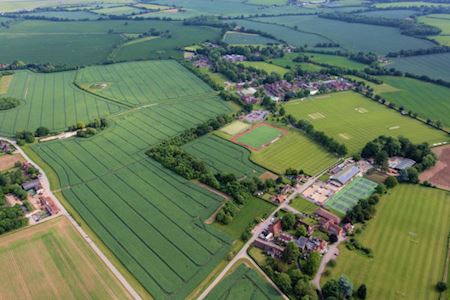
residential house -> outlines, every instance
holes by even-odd
[[[278,237],[282,232],[282,223],[280,219],[270,225],[269,227],[269,231],[274,235],[272,236]]]
[[[27,191],[32,190],[38,191],[41,187],[39,179],[35,179],[33,180],[27,181],[22,184],[22,188]]]
[[[281,204],[286,201],[288,197],[286,196],[288,195],[279,194],[273,197],[273,202],[278,203],[276,204]]]
[[[301,237],[296,240],[296,245],[301,249],[303,253],[308,252],[306,253],[314,252],[318,252],[322,254],[326,253],[328,244],[326,241],[317,238],[313,238]]]
[[[258,238],[254,241],[253,245],[258,248],[263,250],[268,254],[272,256],[280,258],[281,257],[284,250],[284,248],[271,242],[263,240]]]

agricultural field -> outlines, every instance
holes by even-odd
[[[446,17],[446,16],[450,16],[450,15],[432,15],[434,14],[430,15],[422,16],[418,18],[418,22],[437,27],[441,29],[441,35],[450,35],[450,18]],[[445,17],[440,17],[440,16],[444,16]]]
[[[234,136],[231,140],[236,143],[243,146],[253,150],[258,150],[263,147],[273,142],[277,139],[282,138],[283,135],[286,134],[285,130],[275,127],[267,123],[260,123],[247,130]]]
[[[345,213],[356,205],[360,199],[366,199],[373,193],[375,189],[378,184],[367,179],[362,177],[356,177],[350,184],[346,185],[343,189],[339,191],[330,199],[326,201],[325,206],[333,210],[341,213],[345,216]]]
[[[257,45],[274,44],[278,43],[276,40],[269,38],[257,34],[253,34],[231,31],[229,31],[224,34],[222,41],[226,43],[233,45]]]
[[[273,73],[271,72],[277,73],[282,76],[283,75],[288,72],[288,70],[284,68],[274,64],[266,63],[268,62],[252,61],[243,61],[245,62],[241,62],[244,66],[249,67],[254,67],[254,68],[266,71],[268,74]]]
[[[229,248],[231,240],[227,235],[203,223],[223,203],[223,198],[208,191],[180,177],[143,154],[150,146],[195,126],[217,115],[230,112],[228,104],[213,96],[205,97],[205,89],[201,88],[198,96],[186,101],[184,84],[199,85],[204,84],[191,79],[188,70],[173,85],[171,76],[158,74],[167,85],[160,87],[172,92],[166,96],[175,98],[161,99],[159,104],[138,109],[132,108],[109,119],[112,124],[109,128],[89,139],[72,139],[35,144],[30,149],[58,175],[59,184],[52,189],[62,188],[64,197],[67,201],[128,270],[154,298],[184,298],[204,279],[225,255]],[[174,68],[173,62],[152,62],[156,64],[166,64],[168,68]],[[122,80],[127,80],[124,72]],[[152,85],[144,82],[142,86]]]
[[[445,36],[441,36],[441,35],[439,36],[430,36],[429,38],[433,39],[434,40],[440,44],[446,46],[450,46],[450,35]]]
[[[374,84],[374,89],[375,93],[380,95],[389,101],[394,103],[399,107],[404,106],[406,111],[410,110],[418,114],[418,116],[426,119],[428,118],[434,121],[440,120],[445,126],[450,127],[450,117],[448,113],[450,110],[450,104],[448,100],[450,97],[450,89],[445,87],[409,78],[401,77],[395,77],[383,76],[379,78],[386,84],[394,88],[393,89],[384,91],[383,90],[377,91],[377,86]]]
[[[189,153],[207,164],[214,172],[229,173],[235,174],[238,178],[247,177],[258,177],[266,171],[266,170],[255,164],[250,161],[250,151],[242,146],[237,145],[217,136],[211,134],[195,140],[183,146],[184,149]]]
[[[201,80],[175,61],[167,60],[159,60],[157,61],[133,62],[126,63],[112,64],[104,66],[94,66],[81,69],[77,74],[75,81],[77,85],[93,94],[121,103],[132,105],[159,104],[162,102],[170,102],[182,98],[186,101],[197,99],[201,94],[205,97],[209,97],[213,94],[208,86]],[[170,82],[166,78],[171,78]]]
[[[445,81],[450,81],[450,53],[443,53],[441,54],[437,54],[425,55],[406,57],[401,57],[392,59],[392,62],[386,67],[398,69],[403,72],[406,72],[418,75],[425,75],[431,78],[436,79],[441,79]]]
[[[425,40],[402,35],[398,29],[389,27],[355,23],[350,23],[313,16],[304,15],[302,16],[293,16],[271,17],[256,18],[255,20],[263,22],[284,25],[294,29],[296,25],[302,31],[319,35],[327,38],[335,42],[339,43],[342,48],[355,52],[361,51],[372,52],[383,54],[396,51],[409,49],[428,48],[433,46],[432,43]]]
[[[331,42],[331,40],[313,33],[299,31],[278,25],[274,24],[270,24],[269,22],[265,23],[259,21],[249,20],[241,20],[237,19],[232,21],[238,25],[248,29],[259,30],[275,36],[280,40],[284,41],[297,47],[305,46],[305,44],[312,46],[318,43]]]
[[[235,270],[221,281],[211,292],[206,298],[206,300],[224,299],[256,299],[279,300],[283,299],[279,293],[267,282],[261,276],[257,271],[248,267],[242,262]]]
[[[343,68],[357,70],[362,70],[368,66],[364,64],[353,61],[347,58],[342,56],[324,54],[312,53],[311,54],[307,54],[313,62],[330,65]]]
[[[347,146],[350,154],[358,153],[364,146],[368,142],[381,135],[394,136],[394,137],[405,136],[415,143],[427,142],[430,144],[438,143],[450,140],[447,135],[407,116],[402,116],[397,112],[383,105],[368,99],[361,95],[353,92],[341,92],[315,97],[302,101],[291,101],[285,105],[286,112],[292,115],[298,119],[304,119],[310,121],[317,130],[323,131],[328,135]],[[380,120],[384,121],[380,125]]]
[[[403,19],[408,18],[417,14],[417,11],[404,9],[400,9],[396,10],[383,10],[371,11],[359,13],[357,14],[360,15],[370,17],[381,17],[393,19]]]
[[[287,4],[287,0],[247,0],[246,3],[250,4],[259,5],[263,5],[267,6],[278,5],[280,6],[285,5]]]
[[[252,153],[251,160],[260,165],[278,174],[283,174],[287,168],[301,169],[308,174],[314,175],[327,168],[337,161],[337,157],[326,151],[320,146],[299,132],[292,130],[285,136],[269,146],[257,152]]]
[[[384,8],[407,7],[414,7],[427,6],[432,7],[441,6],[445,7],[450,6],[450,4],[446,3],[436,3],[421,1],[403,1],[405,2],[400,1],[399,2],[395,2],[379,3],[375,4],[375,7],[380,8]]]
[[[145,11],[138,8],[130,6],[115,6],[111,7],[108,7],[95,10],[91,11],[97,14],[107,15],[118,16],[123,16],[127,15],[138,14]]]
[[[270,202],[256,197],[250,197],[245,205],[241,207],[237,215],[233,219],[231,223],[227,225],[223,225],[217,222],[213,223],[216,228],[224,232],[231,237],[236,240],[240,238],[243,232],[247,227],[252,222],[257,218],[261,218],[266,216],[270,214],[274,209],[275,211],[276,206]]]
[[[22,100],[20,105],[12,110],[0,111],[0,134],[8,136],[13,136],[16,131],[24,129],[34,131],[40,126],[45,126],[51,130],[58,131],[66,130],[69,126],[74,125],[79,121],[87,122],[99,117],[106,116],[122,111],[124,107],[118,104],[112,103],[76,88],[73,84],[76,76],[76,71],[61,72],[44,74],[45,73],[36,73],[24,70],[22,71],[15,71],[11,81],[4,94],[6,96]]]
[[[60,22],[56,22],[37,20],[27,20],[20,22],[15,22],[8,28],[0,27],[0,63],[9,63],[18,59],[28,63],[48,63],[74,65],[83,65],[98,64],[110,61],[140,60],[144,59],[167,58],[171,56],[181,57],[182,53],[177,48],[221,37],[219,29],[209,27],[185,26],[180,22],[173,22],[154,20],[136,21],[130,20],[126,22],[119,20],[89,21],[81,22],[65,22],[65,26],[60,26]],[[161,31],[169,31],[171,37],[166,37],[155,40],[149,40],[142,42],[121,47],[119,46],[129,42],[121,36],[125,34],[140,34],[146,32],[151,28]]]
[[[22,15],[30,17],[31,17],[54,18],[68,20],[95,20],[99,18],[99,16],[93,13],[86,11],[43,11],[41,12],[36,12],[21,14]]]
[[[367,227],[357,238],[363,246],[372,249],[373,258],[369,258],[355,251],[350,251],[342,245],[336,267],[332,269],[331,277],[338,278],[342,273],[352,279],[355,287],[365,282],[368,289],[368,299],[395,299],[399,298],[412,299],[437,299],[438,295],[434,288],[435,284],[442,279],[447,251],[447,244],[450,227],[450,193],[441,190],[423,187],[416,185],[399,185],[380,200],[375,217],[370,221]]]
[[[132,299],[120,283],[82,238],[66,217],[59,217],[41,224],[23,229],[13,234],[9,234],[0,238],[0,267],[8,272],[2,272],[0,283],[0,293],[4,299],[37,299],[66,298],[78,299],[85,298]]]
[[[28,10],[32,10],[37,8],[41,8],[56,7],[61,5],[61,0],[2,0],[0,4],[0,12],[12,12]],[[113,3],[132,3],[134,0],[102,0],[101,2],[104,4]],[[66,0],[63,5],[76,5],[80,4],[81,0]]]

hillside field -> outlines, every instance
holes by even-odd
[[[0,276],[0,293],[4,299],[54,299],[58,298],[75,299],[87,298],[132,299],[120,283],[82,238],[65,216],[61,216],[41,224],[23,229],[13,234],[4,235],[0,239],[0,266],[4,271]]]
[[[52,186],[53,189],[63,188],[63,194],[67,201],[127,269],[154,298],[184,298],[201,282],[225,255],[230,244],[230,237],[203,223],[222,203],[224,199],[180,177],[143,154],[150,146],[184,131],[220,114],[230,112],[228,105],[215,96],[203,97],[203,92],[189,101],[183,96],[184,84],[200,84],[191,78],[191,73],[184,69],[175,84],[165,75],[159,74],[165,85],[149,80],[141,85],[151,89],[169,90],[179,98],[162,99],[160,104],[139,109],[131,108],[126,112],[110,118],[111,126],[89,139],[76,138],[37,144],[30,147],[58,176],[60,186]],[[155,62],[155,64],[166,64],[167,69],[174,67],[172,62]],[[121,85],[128,77],[122,72],[123,77],[117,84]]]
[[[261,276],[258,272],[248,267],[242,263],[231,273],[224,278],[210,293],[205,299],[207,300],[224,299],[222,300],[229,299],[229,300],[236,299],[256,299],[279,300],[283,299],[279,293],[267,282]]]
[[[350,277],[356,287],[365,282],[368,289],[368,299],[396,299],[400,298],[411,299],[437,299],[438,295],[434,288],[436,283],[442,279],[445,259],[447,252],[447,242],[450,229],[450,194],[445,191],[423,187],[416,185],[400,185],[383,197],[378,205],[375,217],[369,222],[368,226],[357,238],[364,246],[372,249],[374,257],[369,258],[356,252],[347,250],[344,246],[340,246],[341,252],[337,261],[337,265],[332,271],[332,277],[339,277],[342,273]]]
[[[252,153],[251,160],[260,165],[278,174],[283,174],[287,168],[303,169],[308,174],[313,175],[332,165],[337,161],[337,157],[329,153],[320,146],[299,132],[291,130],[288,134],[266,148]]]
[[[256,34],[252,34],[233,31],[229,31],[224,34],[222,41],[226,43],[233,45],[263,45],[271,43],[271,44],[278,43],[276,40]]]
[[[450,140],[448,136],[442,132],[426,125],[409,117],[401,115],[397,112],[354,92],[341,92],[315,97],[302,101],[289,101],[285,106],[287,113],[291,114],[299,120],[304,119],[310,121],[317,130],[323,131],[328,135],[347,146],[350,154],[359,152],[364,146],[368,142],[381,135],[394,136],[394,137],[405,136],[415,143],[426,142],[432,144]]]
[[[207,164],[214,172],[231,173],[235,174],[238,178],[245,177],[258,177],[267,171],[249,160],[250,156],[250,151],[243,147],[221,138],[214,135],[208,135],[197,139],[183,146],[184,149],[189,153]]]

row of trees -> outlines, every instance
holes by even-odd
[[[297,128],[303,131],[307,135],[325,148],[330,152],[337,154],[339,156],[345,156],[348,152],[347,148],[345,145],[338,142],[331,137],[327,136],[324,132],[315,130],[314,126],[309,122],[305,120],[301,120],[297,121],[291,114],[286,117],[288,123]]]
[[[0,111],[4,110],[8,110],[16,107],[20,104],[20,100],[10,97],[3,97],[1,98],[0,99]],[[1,75],[0,77],[1,79]]]
[[[434,46],[436,47],[427,48],[415,49],[405,50],[401,50],[397,52],[390,52],[385,56],[390,57],[403,57],[414,56],[425,55],[434,54],[445,53],[450,52],[450,47],[448,46]]]

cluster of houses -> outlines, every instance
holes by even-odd
[[[240,62],[242,62],[246,60],[246,57],[242,55],[234,54],[227,54],[222,56],[222,58],[226,61],[235,63]]]
[[[353,226],[349,223],[345,224],[341,227],[341,219],[333,214],[321,208],[319,208],[310,218],[297,219],[295,226],[295,230],[302,225],[306,230],[307,236],[301,236],[297,238],[288,232],[283,231],[281,219],[275,219],[258,237],[254,242],[253,246],[263,250],[269,256],[280,258],[287,243],[294,242],[299,248],[302,254],[306,255],[312,252],[316,252],[324,255],[328,249],[328,242],[325,240],[314,236],[314,231],[319,230],[330,235],[335,235],[339,238],[345,236],[353,231]],[[315,222],[306,221],[309,219]]]
[[[13,146],[7,142],[3,141],[0,140],[0,152],[7,153],[11,153],[15,150]]]
[[[282,187],[278,194],[277,194],[272,197],[272,201],[276,204],[279,205],[283,203],[287,200],[289,195],[294,192],[295,188],[290,185],[286,185]]]

